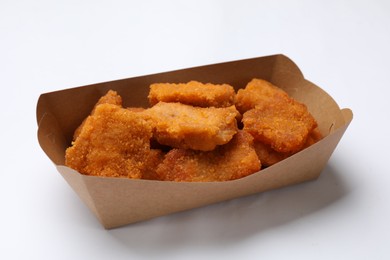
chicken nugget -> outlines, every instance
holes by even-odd
[[[260,170],[261,164],[253,147],[253,137],[248,133],[244,131],[239,131],[228,144],[217,147],[215,150],[206,152],[187,149],[173,149],[167,153],[163,162],[157,167],[157,173],[161,180],[183,182],[200,182],[223,181],[233,180],[247,176]]]
[[[317,125],[315,120],[308,111],[306,106],[290,98],[289,102],[282,103],[266,103],[259,105],[252,109],[244,113],[242,121],[244,126],[244,129],[253,135],[256,140],[271,146],[271,148],[278,152],[287,153],[293,153],[299,151],[304,145],[309,134]]]
[[[167,145],[176,148],[180,148],[207,151],[212,150],[218,145],[225,144],[231,140],[233,136],[237,131],[237,126],[236,117],[239,113],[234,106],[223,108],[210,107],[206,108],[195,107],[179,103],[170,103],[160,102],[153,107],[142,112],[147,120],[151,122],[153,126],[153,136],[160,144]]]
[[[101,97],[95,105],[91,113],[92,115],[94,112],[96,107],[101,104],[111,104],[115,105],[122,106],[122,99],[120,95],[115,91],[111,90],[109,90],[105,95]],[[73,140],[75,140],[80,133],[83,126],[85,122],[85,119],[81,124],[75,131],[73,136]]]
[[[244,113],[259,104],[271,103],[275,104],[276,103],[283,103],[288,102],[290,98],[286,92],[269,82],[265,80],[259,79],[253,79],[246,85],[245,89],[239,89],[235,98],[235,104],[237,109],[240,113]]]
[[[202,107],[228,107],[234,104],[235,91],[232,86],[225,84],[216,84],[206,83],[206,84],[196,81],[189,81],[191,82],[178,84],[172,83],[159,83],[151,84],[148,98],[150,103],[152,106],[161,101],[164,102],[179,102],[185,104]]]
[[[152,126],[137,112],[132,112],[117,105],[109,104],[101,104],[96,106],[93,113],[86,120],[77,138],[66,151],[65,164],[83,174],[89,175],[113,177],[125,177],[138,179],[142,177],[144,172],[152,167],[148,163],[155,164],[150,149],[150,139],[152,135]]]

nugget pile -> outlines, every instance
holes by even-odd
[[[98,176],[169,181],[202,182],[234,180],[247,176],[272,165],[313,144],[322,138],[315,119],[308,111],[305,105],[289,97],[287,93],[265,80],[253,79],[246,87],[235,92],[233,87],[227,84],[220,85],[193,81],[186,83],[157,83],[151,85],[148,97],[151,107],[147,108],[123,107],[121,98],[117,92],[111,90],[98,101],[90,114],[75,131],[72,144],[66,151],[65,164],[83,174]]]

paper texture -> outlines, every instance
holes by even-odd
[[[352,119],[352,111],[348,109],[340,109],[336,102],[323,90],[304,78],[298,67],[290,59],[283,55],[269,56],[210,65],[113,81],[42,94],[39,99],[37,107],[38,137],[41,146],[63,177],[96,216],[105,228],[111,228],[217,202],[315,179],[319,176]],[[321,141],[298,153],[270,167],[244,178],[232,181],[207,183],[178,183],[172,182],[99,177],[82,175],[64,165],[65,150],[70,144],[74,130],[90,112],[98,99],[110,89],[117,91],[122,96],[124,107],[149,107],[147,98],[150,83],[163,82],[187,82],[191,80],[232,85],[237,89],[242,88],[253,78],[261,78],[269,81],[288,92],[294,98],[306,104],[318,123],[320,130],[325,137]]]

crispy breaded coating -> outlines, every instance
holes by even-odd
[[[152,106],[161,101],[164,102],[179,102],[185,104],[202,107],[228,107],[234,104],[235,91],[232,86],[225,84],[216,84],[206,83],[206,84],[196,81],[189,81],[191,82],[178,84],[172,83],[159,83],[151,84],[148,98],[150,103]]]
[[[238,111],[242,114],[259,104],[270,103],[284,103],[290,99],[287,93],[282,90],[271,83],[265,80],[259,79],[253,79],[246,85],[245,89],[239,89],[235,98],[235,104]]]
[[[318,125],[315,120],[308,111],[305,105],[298,102],[292,99],[288,102],[282,103],[265,103],[254,108],[244,113],[242,121],[244,126],[244,129],[253,135],[255,139],[268,145],[277,152],[288,153],[293,153],[302,149],[310,132]]]
[[[77,138],[66,151],[66,159],[65,164],[83,174],[89,175],[113,177],[125,177],[138,179],[143,177],[143,173],[152,167],[147,164],[150,162],[155,165],[153,157],[150,150],[150,139],[152,135],[152,127],[139,113],[130,111],[117,105],[109,104],[101,104],[96,106],[93,113],[86,120]]]
[[[94,112],[96,107],[101,104],[111,104],[115,105],[122,106],[122,99],[120,95],[115,91],[111,90],[109,90],[105,95],[101,97],[95,105],[91,113],[92,115]],[[85,122],[85,119],[81,124],[75,131],[73,136],[73,140],[76,140],[77,137],[80,133],[83,126]]]
[[[206,108],[195,107],[178,103],[170,103],[160,102],[153,107],[142,112],[147,120],[151,122],[154,128],[153,133],[154,138],[161,144],[170,146],[176,148],[180,148],[207,151],[212,150],[218,145],[225,144],[231,140],[233,136],[237,131],[237,126],[236,117],[238,113],[234,106],[223,108],[216,108],[212,107]]]
[[[160,180],[183,182],[200,182],[223,181],[233,180],[247,176],[260,170],[261,166],[260,162],[253,147],[253,137],[245,131],[239,131],[228,144],[217,147],[215,150],[206,152],[190,150],[191,149],[173,149],[167,153],[163,162],[158,166],[157,170]]]

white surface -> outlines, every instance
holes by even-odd
[[[389,127],[390,111],[389,107],[390,31],[390,5],[388,1],[193,1],[138,1],[2,1],[0,3],[0,34],[1,136],[2,140],[0,204],[1,208],[0,259],[213,259],[217,258],[233,259],[390,259],[390,216]],[[350,107],[354,113],[354,119],[323,173],[317,181],[222,203],[108,231],[104,230],[94,217],[65,182],[39,147],[36,136],[35,108],[38,97],[41,93],[93,83],[225,61],[268,55],[282,52],[295,61],[307,78],[331,94],[341,107]]]

